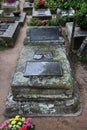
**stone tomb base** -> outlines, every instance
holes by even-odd
[[[18,114],[26,116],[76,116],[80,114],[81,112],[81,105],[78,90],[77,84],[73,77],[72,77],[70,65],[66,55],[66,52],[64,48],[61,48],[55,45],[55,46],[44,47],[42,46],[25,46],[22,51],[19,58],[17,65],[17,66],[13,79],[11,86],[11,90],[7,98],[6,105],[5,116],[6,116],[10,117]],[[50,61],[61,61],[62,67],[63,76],[38,76],[33,76],[27,77],[29,78],[24,77],[24,73],[26,62],[27,61],[36,61],[34,58],[35,55],[37,51],[44,52],[51,52],[53,56],[52,57],[50,60]],[[43,58],[38,61],[49,61],[46,57],[43,57]]]

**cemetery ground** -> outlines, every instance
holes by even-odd
[[[87,95],[87,63],[83,63],[76,62],[75,58],[72,57],[72,61],[71,62],[75,76],[76,79],[79,85],[80,96],[82,104],[82,112],[79,116],[71,117],[73,116],[67,117],[53,117],[55,116],[47,117],[33,117],[33,121],[35,122],[35,130],[77,130],[87,130]],[[1,123],[6,119],[3,114],[4,114],[6,100],[10,87],[17,63],[17,60],[21,51],[23,46],[23,42],[26,35],[26,31],[27,25],[25,22],[25,24],[21,30],[18,37],[15,45],[14,48],[12,48],[4,50],[0,50],[0,123]],[[65,46],[68,52],[69,44],[67,38],[65,34],[65,28],[63,28],[63,33],[66,40],[65,42]]]

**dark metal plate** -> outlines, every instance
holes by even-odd
[[[2,29],[6,29],[4,30],[8,29],[9,25],[6,23],[1,23],[0,26],[0,30]]]
[[[58,61],[27,61],[26,63],[24,75],[25,77],[36,76],[59,76],[59,77],[63,75],[62,71],[62,67],[60,62]]]
[[[46,15],[45,12],[47,10],[43,9],[38,9],[38,15]]]
[[[54,27],[56,28],[31,28],[30,30],[30,34],[29,34],[30,36],[30,40],[33,41],[38,41],[51,40],[58,40],[59,38],[59,32],[58,28]]]

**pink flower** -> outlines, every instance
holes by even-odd
[[[4,121],[0,127],[0,129],[2,129],[6,127],[8,125],[9,121],[7,119],[5,122]]]
[[[33,118],[28,118],[25,120],[31,121],[32,119]]]

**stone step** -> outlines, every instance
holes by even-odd
[[[12,89],[14,100],[21,101],[29,101],[30,100],[35,101],[39,100],[37,101],[50,100],[64,100],[68,98],[72,98],[73,91],[72,87],[71,89],[54,89],[56,88],[52,89],[43,89],[45,88],[41,89],[36,89],[38,88],[34,89],[35,88],[31,89],[30,87],[30,89],[27,87],[21,87],[21,90],[19,87],[16,87],[12,88]]]
[[[49,95],[35,94],[27,94],[29,95],[25,94],[21,95],[19,94],[15,96],[13,95],[14,96],[14,100],[17,101],[48,101],[53,100],[51,101],[56,100],[65,100],[73,97],[71,96],[73,95],[60,94],[62,93],[59,94],[55,95],[57,94],[53,95],[49,94]]]
[[[81,114],[82,110],[82,108],[79,96],[78,90],[75,86],[75,90],[72,98],[71,99],[61,100],[56,100],[56,99],[52,101],[51,100],[49,101],[38,101],[40,102],[36,101],[14,101],[13,98],[12,92],[10,92],[7,98],[6,104],[5,115],[7,117],[12,117],[18,114],[22,116],[27,116],[25,117],[32,116],[36,117],[41,116],[41,117],[46,116],[77,116]]]

